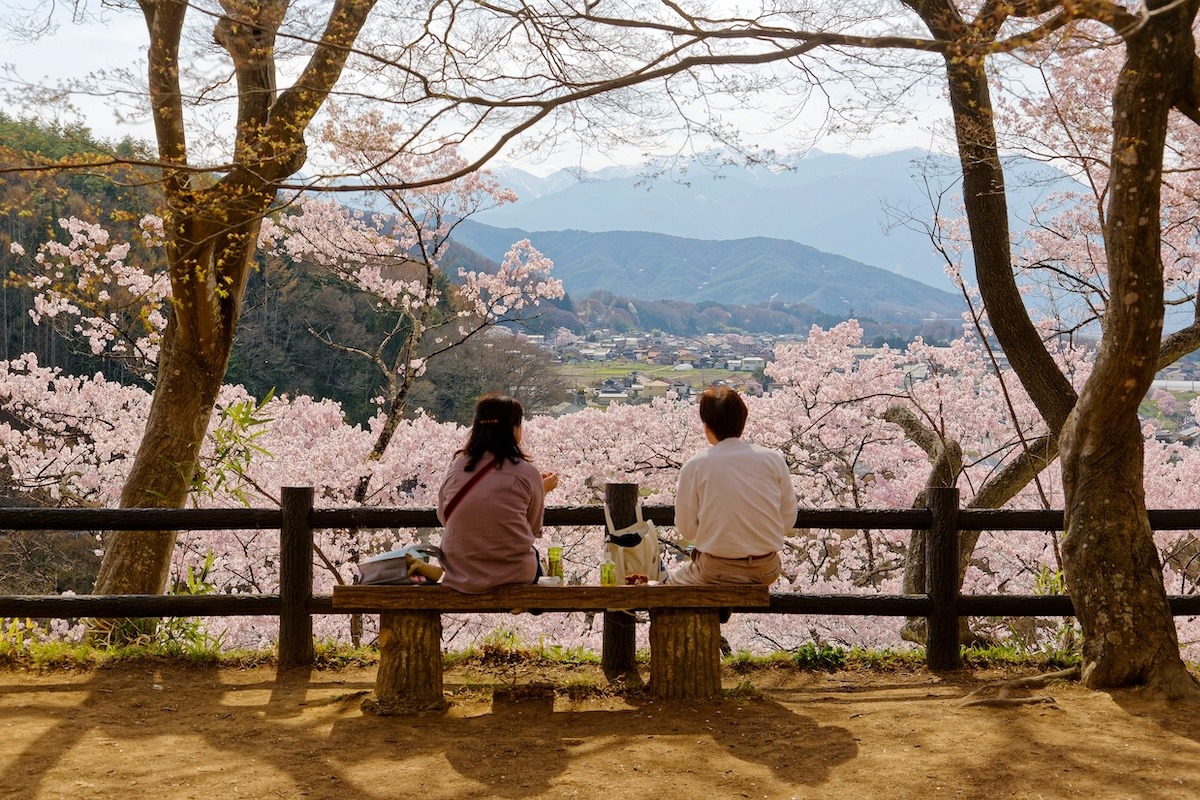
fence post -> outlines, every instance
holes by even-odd
[[[958,575],[958,528],[959,490],[955,488],[932,488],[928,489],[928,507],[932,513],[932,521],[927,542],[927,591],[932,602],[932,609],[927,620],[926,643],[927,667],[936,670],[958,669],[961,665],[958,605],[959,596]]]
[[[312,487],[283,487],[281,495],[282,518],[280,536],[280,597],[281,603],[278,650],[279,668],[312,666],[314,659],[312,618],[308,607],[312,593],[313,571],[313,533],[310,522],[313,505],[314,491]]]
[[[601,664],[605,675],[610,678],[630,672],[636,668],[635,619],[632,614],[622,611],[604,611],[603,618]],[[611,513],[614,526],[619,529],[635,523],[638,500],[638,485],[634,483],[605,483],[605,501]]]

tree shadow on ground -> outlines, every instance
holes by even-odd
[[[373,738],[381,743],[372,756],[399,759],[419,753],[442,756],[453,770],[499,797],[525,797],[543,792],[578,764],[607,771],[614,782],[656,779],[670,770],[674,781],[694,781],[698,789],[744,780],[749,773],[790,785],[817,785],[827,780],[832,769],[856,757],[858,748],[847,728],[825,725],[762,697],[732,698],[715,701],[666,702],[640,697],[627,698],[625,708],[575,710],[560,696],[553,711],[546,699],[530,696],[493,705],[490,713],[464,717],[425,714],[412,718],[380,718],[368,716],[338,720],[330,734],[331,741]]]
[[[1141,689],[1109,690],[1107,693],[1114,703],[1130,716],[1144,718],[1152,721],[1170,734],[1188,738],[1200,744],[1200,700],[1170,701]]]
[[[847,729],[823,724],[760,696],[691,703],[662,702],[645,696],[569,698],[530,694],[488,705],[488,692],[475,691],[470,701],[453,705],[449,712],[405,717],[377,717],[361,713],[358,702],[372,687],[369,677],[347,680],[343,673],[279,672],[272,681],[230,670],[151,663],[117,670],[101,670],[23,691],[18,681],[7,680],[0,695],[0,726],[37,732],[0,745],[0,796],[27,797],[85,796],[98,797],[148,796],[149,786],[158,786],[159,796],[196,796],[236,785],[240,796],[374,797],[429,796],[421,781],[435,780],[456,797],[516,797],[563,790],[562,784],[602,776],[626,793],[668,774],[675,788],[693,786],[699,796],[711,787],[779,784],[812,786],[827,780],[833,768],[856,757],[858,748]],[[435,779],[429,773],[448,767],[454,774]],[[588,797],[601,788],[588,784]]]

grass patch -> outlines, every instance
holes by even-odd
[[[446,652],[444,656],[444,665],[448,667],[471,665],[495,666],[517,664],[540,664],[569,666],[598,665],[601,660],[601,655],[580,646],[570,647],[548,642],[541,638],[535,645],[522,642],[512,629],[497,629],[484,638],[480,644],[462,650]],[[648,653],[639,652],[638,661],[648,661]]]
[[[1078,665],[1082,661],[1078,652],[1055,649],[1031,652],[1007,643],[1001,642],[983,646],[975,646],[962,649],[963,665],[969,667],[987,667],[1006,666],[1035,667],[1045,670],[1059,670]]]
[[[316,644],[314,648],[314,665],[317,669],[326,670],[334,670],[350,668],[370,667],[378,664],[379,654],[377,649],[365,646],[354,647],[349,645],[326,641]]]
[[[15,643],[0,635],[0,668],[42,670],[89,670],[139,662],[163,662],[209,668],[246,669],[277,664],[275,650],[180,651],[152,643],[102,647],[91,644],[56,641]],[[805,644],[793,650],[758,655],[743,650],[723,658],[722,665],[739,674],[768,669],[795,669],[832,672],[844,669],[888,671],[924,669],[926,661],[923,649],[890,650],[846,649],[825,645]],[[524,645],[512,638],[500,637],[487,640],[479,646],[444,653],[445,668],[473,666],[599,666],[600,654],[581,648],[548,644]],[[962,648],[963,665],[968,668],[1019,667],[1048,670],[1069,668],[1080,663],[1079,653],[1057,650],[1030,652],[1013,645],[999,644]],[[380,658],[376,648],[324,642],[314,645],[314,666],[318,671],[376,667]],[[644,666],[649,663],[649,653],[639,650],[636,661]]]
[[[810,671],[836,671],[845,667],[847,662],[847,652],[842,648],[826,645],[818,645],[811,643],[806,643],[790,651],[779,651],[764,655],[756,655],[743,651],[730,655],[723,660],[723,664],[736,672],[742,673],[754,670],[793,667]]]
[[[276,665],[277,656],[274,650],[220,650],[216,641],[190,637],[190,628],[172,627],[164,638],[149,634],[130,643],[109,645],[48,639],[44,628],[29,620],[8,620],[0,631],[0,669],[59,670],[90,670],[140,662],[169,663],[181,666],[239,669]],[[806,643],[794,649],[761,655],[742,651],[723,658],[723,665],[740,675],[766,669],[794,669],[831,672],[842,670],[909,671],[925,669],[925,654],[921,648],[872,650]],[[600,654],[577,646],[565,646],[540,640],[535,643],[523,642],[513,629],[498,629],[472,648],[444,653],[444,667],[527,668],[558,666],[567,668],[600,665]],[[1079,653],[1058,647],[1033,652],[1012,640],[962,649],[963,665],[968,668],[1024,668],[1041,671],[1064,669],[1080,664]],[[373,668],[379,663],[378,649],[326,641],[314,645],[314,667],[319,670]],[[578,678],[582,682],[569,691],[582,696],[598,690],[587,678]],[[636,660],[643,666],[649,663],[649,651],[637,651]]]
[[[923,649],[894,650],[890,649],[878,650],[872,650],[856,647],[850,649],[846,655],[845,667],[849,669],[862,669],[882,671],[889,671],[921,669],[925,667],[925,654]]]
[[[722,665],[738,673],[744,673],[758,670],[788,667],[794,663],[791,658],[791,654],[785,651],[779,651],[763,655],[753,654],[747,651],[738,651],[722,659]]]

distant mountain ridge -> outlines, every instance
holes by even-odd
[[[554,275],[576,299],[597,291],[650,300],[678,300],[694,303],[713,302],[725,304],[805,304],[840,319],[853,315],[869,316],[878,320],[912,323],[931,317],[958,316],[965,308],[960,296],[881,269],[788,240],[761,237],[723,241],[691,239],[639,231],[591,232],[572,230],[532,232],[514,228],[498,228],[471,220],[462,221],[454,232],[454,241],[498,262],[514,241],[527,238],[555,263]]]
[[[645,178],[646,167],[612,167],[592,173],[563,169],[541,179],[512,165],[494,168],[501,182],[514,188],[522,199],[515,203],[478,214],[475,220],[492,226],[530,231],[650,232],[701,240],[742,240],[760,237],[789,240],[893,272],[948,291],[953,288],[923,226],[936,202],[944,214],[951,214],[961,173],[957,158],[914,149],[873,156],[815,153],[793,158],[786,168],[707,164],[695,159],[651,181]],[[1074,185],[1067,176],[1040,163],[1020,158],[1005,159],[1012,228],[1020,230],[1023,213],[1050,193]],[[908,227],[903,223],[910,217],[918,222]]]

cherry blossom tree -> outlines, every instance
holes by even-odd
[[[1103,231],[1109,296],[1118,299],[1106,307],[1099,353],[1088,381],[1077,391],[1056,363],[1026,307],[1014,274],[1003,173],[999,157],[990,82],[984,57],[962,52],[946,52],[944,66],[963,174],[963,192],[980,292],[999,341],[1062,452],[1067,529],[1063,552],[1069,589],[1079,612],[1084,639],[1084,682],[1095,687],[1145,684],[1170,696],[1195,695],[1196,684],[1181,661],[1145,511],[1141,433],[1135,413],[1157,367],[1195,348],[1200,327],[1162,341],[1163,287],[1161,193],[1167,124],[1172,107],[1200,121],[1194,75],[1197,56],[1193,34],[1195,4],[1148,3],[1132,11],[1118,4],[990,4],[968,9],[950,0],[905,0],[936,39],[964,42],[994,42],[1013,24],[1037,24],[1043,32],[1068,29],[1082,40],[1113,34],[1124,46],[1124,57],[1111,98],[1111,152]]]
[[[34,290],[33,305],[29,313],[36,325],[45,321],[58,326],[66,337],[82,342],[92,354],[127,365],[132,373],[152,381],[166,319],[164,301],[171,295],[168,277],[151,266],[160,257],[163,240],[162,219],[151,215],[140,220],[140,241],[117,242],[103,226],[73,217],[57,220],[65,240],[50,239],[29,259],[22,244],[15,242],[9,247],[15,257],[25,260],[9,279]]]
[[[299,213],[281,216],[277,226],[269,222],[262,235],[292,259],[307,261],[375,299],[375,307],[391,318],[373,349],[352,347],[324,338],[331,348],[374,364],[381,377],[385,420],[368,458],[382,459],[404,414],[413,384],[425,371],[427,363],[499,323],[516,322],[542,301],[563,297],[562,283],[549,277],[553,264],[526,240],[515,242],[496,271],[458,269],[456,285],[442,268],[455,226],[477,213],[515,200],[515,194],[501,187],[488,171],[478,171],[448,182],[429,184],[411,190],[381,189],[394,214],[364,214],[348,210],[333,201],[301,200]],[[332,121],[325,130],[338,156],[382,185],[422,184],[431,176],[461,172],[465,162],[453,147],[442,148],[432,157],[412,157],[397,148],[403,132],[374,113],[362,119]],[[354,494],[355,503],[366,501],[371,481],[364,475]]]

